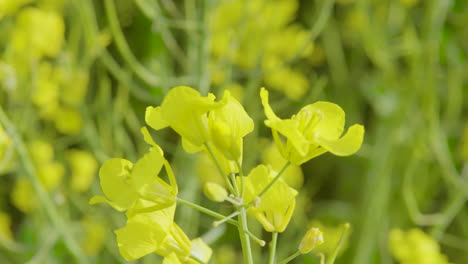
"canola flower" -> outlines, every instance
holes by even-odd
[[[278,149],[284,158],[294,164],[299,165],[328,151],[339,156],[347,156],[356,153],[362,145],[364,133],[364,126],[356,124],[350,127],[348,131],[342,136],[344,128],[345,115],[343,110],[338,105],[327,102],[318,102],[305,106],[295,115],[288,119],[280,119],[269,105],[268,92],[264,87],[260,93],[266,117],[265,124],[272,129],[272,134]],[[286,138],[286,142],[280,138],[280,134]]]
[[[259,165],[252,169],[248,175],[243,175],[242,162],[243,154],[243,138],[254,129],[253,121],[240,103],[227,90],[218,102],[213,94],[203,96],[196,90],[187,86],[178,86],[169,91],[160,106],[146,108],[145,122],[156,131],[170,126],[181,138],[183,148],[188,154],[203,151],[202,167],[208,160],[214,164],[215,172],[212,167],[198,171],[202,173],[219,173],[219,178],[207,177],[203,187],[204,194],[212,201],[232,203],[234,211],[231,215],[225,216],[202,206],[187,201],[179,197],[177,181],[170,164],[165,158],[163,151],[153,139],[145,126],[141,130],[144,141],[150,145],[149,151],[135,163],[121,158],[114,158],[107,161],[101,166],[99,173],[102,190],[105,196],[94,196],[89,203],[106,203],[118,211],[126,211],[126,225],[115,232],[120,253],[125,260],[132,261],[153,253],[164,257],[163,264],[190,263],[208,263],[212,253],[212,249],[200,239],[191,240],[174,220],[175,209],[181,204],[191,207],[218,219],[212,224],[216,226],[225,223],[237,226],[239,233],[245,264],[254,264],[250,244],[253,240],[263,247],[266,243],[249,230],[249,221],[247,214],[254,216],[267,232],[272,233],[269,262],[274,264],[278,235],[285,231],[294,213],[298,191],[287,184],[281,177],[288,165],[277,172],[268,163]],[[275,141],[278,139],[277,130],[288,139],[288,153],[279,141],[275,145],[282,157],[275,153],[265,160],[272,163],[286,160],[298,165],[326,151],[339,155],[349,155],[355,153],[362,144],[363,126],[354,125],[345,136],[339,138],[343,130],[344,114],[341,108],[331,103],[320,102],[307,106],[291,119],[282,120],[275,116],[268,104],[268,95],[266,90],[262,90],[261,96],[267,118],[265,124],[273,129]],[[312,228],[305,235],[296,252],[280,263],[288,263],[300,254],[307,254],[323,242],[323,234],[318,228]],[[164,166],[170,183],[166,183],[159,175]],[[300,180],[296,184],[299,188],[302,181],[302,174],[299,174]],[[309,153],[318,148],[323,148],[311,154]],[[298,153],[290,155],[294,150]],[[299,172],[291,170],[295,175]]]

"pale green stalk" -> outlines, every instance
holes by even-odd
[[[277,244],[278,236],[278,232],[272,232],[272,240],[270,246],[270,251],[268,264],[273,264],[275,263],[276,253]]]
[[[107,16],[111,31],[115,40],[116,45],[120,52],[122,56],[128,64],[133,70],[137,76],[146,82],[150,85],[155,86],[159,84],[160,82],[159,78],[153,73],[140,64],[130,49],[122,31],[118,20],[116,8],[113,0],[104,0],[106,15]]]
[[[275,183],[279,180],[281,176],[284,172],[290,165],[291,163],[288,161],[278,173],[272,181],[262,190],[258,196],[260,198],[272,187],[274,183]]]
[[[288,263],[297,257],[301,254],[299,250],[297,250],[297,251],[285,259],[278,264],[286,264]]]
[[[209,143],[205,143],[205,146],[216,166],[220,174],[221,174],[225,181],[228,187],[231,192],[232,193],[236,194],[235,188],[220,165]]]

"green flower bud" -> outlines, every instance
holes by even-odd
[[[210,182],[206,182],[203,188],[204,193],[208,199],[218,202],[222,202],[227,198],[228,194],[228,193],[225,188],[220,185],[216,183]]]
[[[315,247],[324,243],[323,234],[318,228],[310,228],[305,235],[302,240],[299,246],[299,250],[302,254],[306,254],[313,250]]]

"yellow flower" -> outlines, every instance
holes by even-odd
[[[57,187],[61,182],[65,172],[64,166],[60,163],[55,161],[51,162],[37,166],[36,171],[37,169],[37,175],[41,183],[47,191],[51,191]]]
[[[173,221],[175,209],[175,205],[163,209],[148,213],[137,214],[127,220],[126,226],[115,231],[116,236],[120,253],[128,262],[142,257],[153,252],[158,253],[168,253],[163,255],[168,255],[172,252],[189,255],[191,250],[189,240]],[[175,250],[169,250],[173,248]]]
[[[269,232],[283,232],[289,223],[295,207],[297,191],[290,187],[280,178],[260,199],[259,203],[249,208],[249,213],[253,214],[262,225],[265,230]],[[264,165],[259,165],[251,171],[249,175],[244,179],[245,189],[244,199],[247,204],[258,199],[258,196],[277,174],[268,167]],[[237,178],[238,184],[241,184],[240,178]]]
[[[63,19],[56,12],[50,12],[35,8],[30,7],[22,10],[18,15],[16,23],[16,29],[12,37],[13,46],[17,54],[22,54],[26,51],[33,57],[37,59],[47,56],[52,57],[58,54],[62,47],[64,36],[65,27]]]
[[[11,193],[11,199],[14,206],[18,209],[24,213],[31,213],[37,207],[36,201],[34,198],[34,191],[33,187],[29,181],[22,177],[17,180],[15,184]]]
[[[66,157],[70,166],[71,172],[71,187],[73,191],[80,192],[86,192],[93,181],[98,165],[96,160],[93,155],[86,151],[80,150],[71,150],[66,153]]]
[[[211,130],[212,140],[216,148],[229,160],[237,161],[241,159],[243,146],[243,137],[253,131],[254,126],[253,121],[245,111],[243,107],[235,98],[231,96],[229,91],[225,91],[223,100],[227,100],[227,103],[221,107],[213,110],[209,112],[209,119],[208,124]]]
[[[318,102],[303,107],[297,114],[292,116],[291,119],[281,119],[274,113],[269,104],[268,99],[268,92],[263,87],[260,94],[266,117],[265,124],[272,129],[273,137],[278,148],[283,157],[294,164],[299,165],[307,161],[328,151],[339,156],[347,156],[353,154],[358,151],[362,144],[364,132],[364,126],[356,124],[350,127],[345,135],[341,137],[344,129],[345,113],[338,105],[327,102]],[[280,134],[286,138],[285,144],[280,137]]]
[[[70,135],[74,135],[79,133],[82,127],[83,121],[80,112],[76,108],[70,107],[60,107],[55,113],[53,118],[56,127],[59,132]]]
[[[203,97],[195,89],[185,86],[179,86],[170,90],[165,97],[161,105],[157,107],[148,107],[146,110],[145,122],[155,130],[159,130],[169,126],[177,132],[182,137],[182,141],[184,148],[187,152],[196,152],[200,150],[205,142],[209,140],[208,118],[207,113],[210,111],[220,107],[226,103],[225,100],[219,102],[215,102],[215,96],[210,93],[207,97]]]
[[[412,229],[406,232],[399,229],[394,229],[390,232],[389,241],[390,250],[393,256],[402,264],[449,264],[447,257],[440,252],[440,248],[438,244],[435,240],[418,229]]]
[[[146,154],[134,164],[127,160],[118,158],[110,159],[103,164],[99,172],[101,187],[107,198],[99,196],[94,196],[90,201],[91,204],[100,203],[107,203],[117,210],[124,211],[135,207],[143,201],[151,202],[151,206],[154,210],[166,208],[174,203],[178,190],[175,177],[169,164],[164,158],[162,149],[158,146],[154,145],[147,154]],[[165,167],[170,183],[168,184],[158,176],[163,166]]]

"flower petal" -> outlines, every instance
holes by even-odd
[[[156,107],[152,107],[150,106],[146,108],[145,117],[145,122],[151,127],[156,130],[159,130],[165,128],[169,126],[169,123],[165,120],[163,118],[161,112],[161,108],[160,106]]]
[[[301,111],[307,110],[314,114],[318,114],[320,117],[320,121],[312,128],[314,134],[320,134],[320,137],[325,138],[331,140],[338,139],[341,135],[343,133],[345,121],[345,114],[341,107],[336,104],[328,102],[319,101],[309,105],[305,106]]]
[[[112,203],[117,207],[124,209],[128,209],[133,203],[137,199],[138,195],[135,189],[133,189],[129,182],[130,171],[134,165],[130,161],[123,159],[115,158],[107,161],[103,164],[99,172],[101,187],[103,192]]]
[[[361,146],[363,141],[364,131],[364,126],[356,124],[349,128],[346,134],[342,137],[336,140],[330,140],[320,136],[315,137],[316,142],[320,145],[325,149],[338,156],[346,156],[351,155],[355,153],[359,150]]]

